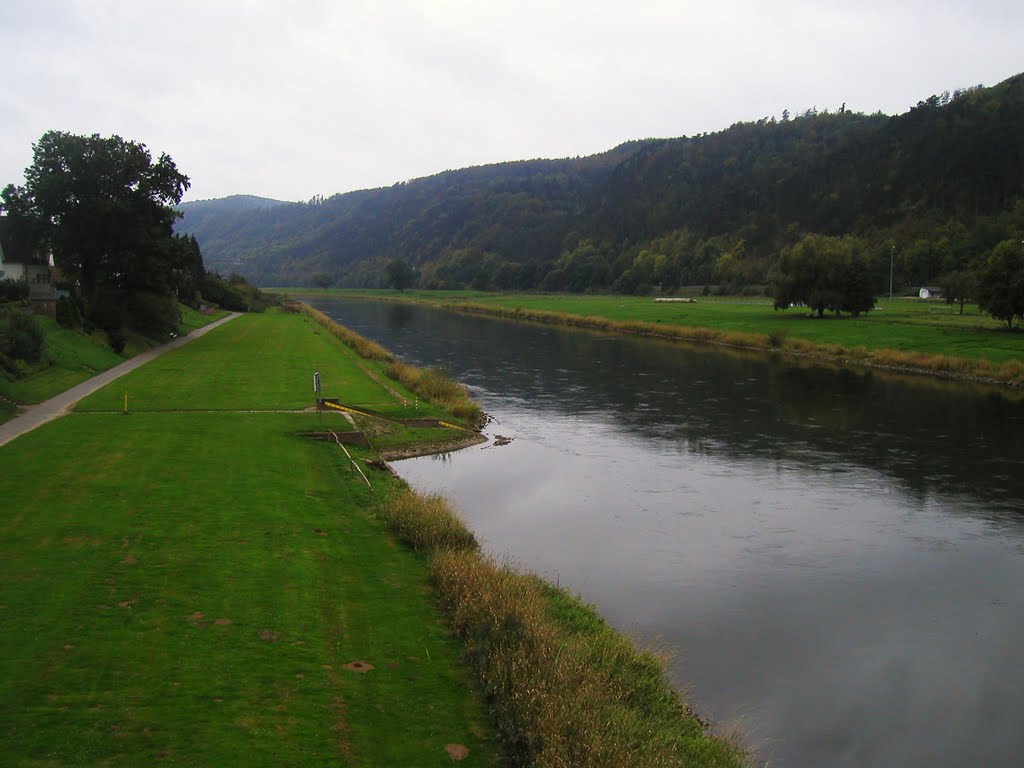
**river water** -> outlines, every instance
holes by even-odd
[[[646,644],[674,649],[673,680],[696,710],[721,728],[737,729],[764,766],[918,766],[1021,765],[1024,752],[1024,405],[992,392],[922,379],[904,379],[665,343],[464,316],[421,307],[356,301],[316,300],[319,309],[417,365],[442,366],[465,384],[494,420],[487,432],[513,438],[512,443],[399,462],[395,469],[414,486],[450,496],[487,548],[578,592],[614,625]]]

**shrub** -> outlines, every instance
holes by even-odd
[[[149,293],[136,293],[131,296],[127,306],[132,326],[140,333],[151,338],[162,339],[177,331],[181,321],[181,315],[176,298],[172,296]]]
[[[0,281],[0,301],[9,302],[18,301],[29,298],[29,286],[27,282],[19,280],[4,279]]]
[[[76,302],[72,299],[68,297],[61,297],[57,300],[56,307],[56,320],[60,326],[71,329],[82,327],[82,315]]]
[[[21,360],[30,363],[38,362],[42,355],[44,340],[44,333],[33,316],[20,313],[13,313],[10,318],[5,347],[7,356],[16,361]]]

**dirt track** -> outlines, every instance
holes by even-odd
[[[98,389],[166,352],[179,347],[215,328],[239,316],[241,313],[232,313],[226,317],[195,330],[185,336],[146,351],[137,356],[91,378],[42,403],[28,407],[23,413],[0,426],[0,446],[45,423],[64,415],[80,400]]]

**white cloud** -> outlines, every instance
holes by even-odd
[[[19,181],[31,158],[31,144],[48,129],[117,134],[146,143],[155,154],[166,150],[194,183],[189,198],[248,193],[291,199],[381,185],[450,168],[533,157],[587,154],[605,150],[626,139],[717,131],[736,121],[824,107],[896,113],[945,88],[1000,81],[1018,70],[1024,13],[1018,2],[895,1],[723,0],[719,2],[490,2],[450,0],[423,2],[243,2],[180,0],[176,3],[68,0],[8,0],[0,42],[18,72],[0,93],[0,184]]]

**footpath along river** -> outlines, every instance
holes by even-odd
[[[316,299],[319,309],[419,366],[442,366],[467,385],[494,421],[487,432],[513,438],[512,443],[399,462],[395,468],[416,488],[449,495],[488,548],[580,593],[614,625],[639,640],[676,649],[672,678],[696,710],[719,726],[735,725],[764,764],[779,767],[1020,765],[1024,746],[1024,405],[989,391],[925,379],[902,379],[649,341],[498,321],[407,305]]]

